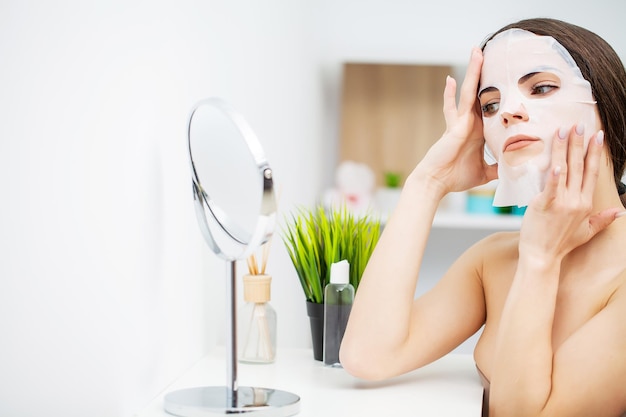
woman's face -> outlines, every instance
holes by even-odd
[[[494,205],[527,205],[531,198],[543,189],[546,173],[550,167],[552,141],[560,128],[570,129],[578,124],[584,127],[585,147],[591,136],[601,128],[590,86],[569,54],[553,37],[539,36],[521,29],[512,29],[499,34],[488,42],[484,50],[484,60],[478,94],[483,116],[484,136],[489,149],[499,164],[499,187],[500,201],[494,201]]]

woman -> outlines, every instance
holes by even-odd
[[[626,202],[622,179],[626,161],[626,73],[617,55],[603,39],[582,28],[554,19],[528,19],[501,28],[481,49],[473,49],[457,107],[455,80],[448,78],[444,92],[444,113],[447,129],[405,181],[400,201],[389,220],[360,283],[340,352],[342,366],[355,376],[376,380],[392,377],[422,367],[451,351],[485,325],[473,355],[485,387],[483,416],[621,416],[626,410],[626,256],[621,254],[626,246],[626,217],[622,216]],[[432,290],[415,300],[414,295],[428,234],[439,202],[449,192],[462,191],[485,183],[499,177],[497,199],[503,204],[527,205],[520,232],[499,232],[473,245],[452,266]],[[490,166],[483,159],[485,142],[499,163]]]

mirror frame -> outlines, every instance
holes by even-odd
[[[273,183],[273,172],[269,165],[257,136],[240,113],[236,111],[225,101],[216,97],[210,97],[196,103],[193,107],[188,119],[187,128],[187,143],[192,175],[192,183],[196,216],[203,236],[211,250],[220,257],[227,260],[234,260],[245,259],[270,238],[274,230],[275,225],[276,205]],[[210,106],[218,110],[233,123],[247,146],[255,163],[262,181],[262,199],[259,213],[254,230],[248,237],[211,198],[202,185],[195,166],[191,147],[191,128],[194,116],[197,110],[203,106]],[[229,245],[223,243],[230,239]]]

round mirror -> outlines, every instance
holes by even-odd
[[[237,382],[236,315],[236,261],[247,257],[270,238],[274,230],[276,205],[273,187],[273,174],[257,138],[242,116],[231,108],[226,102],[218,98],[209,98],[198,103],[192,110],[188,123],[188,143],[192,172],[192,180],[195,211],[202,234],[210,248],[220,257],[227,260],[227,339],[227,386],[185,389],[169,393],[164,398],[164,409],[174,415],[186,417],[252,413],[262,416],[291,416],[299,411],[299,396],[288,392],[250,387],[239,387]],[[268,398],[258,402],[257,393],[268,393]]]
[[[218,98],[211,98],[200,101],[193,109],[188,123],[188,142],[193,180],[193,188],[196,213],[202,233],[209,247],[219,256],[227,260],[236,260],[245,258],[270,238],[274,228],[276,206],[273,187],[273,175],[258,139],[243,117],[224,101]]]

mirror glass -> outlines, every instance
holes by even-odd
[[[273,231],[275,210],[272,174],[259,142],[254,133],[242,116],[227,103],[219,98],[211,98],[202,101],[195,106],[190,116],[188,127],[189,151],[192,168],[194,195],[198,219],[204,238],[215,253],[228,260],[242,259],[267,240]]]

